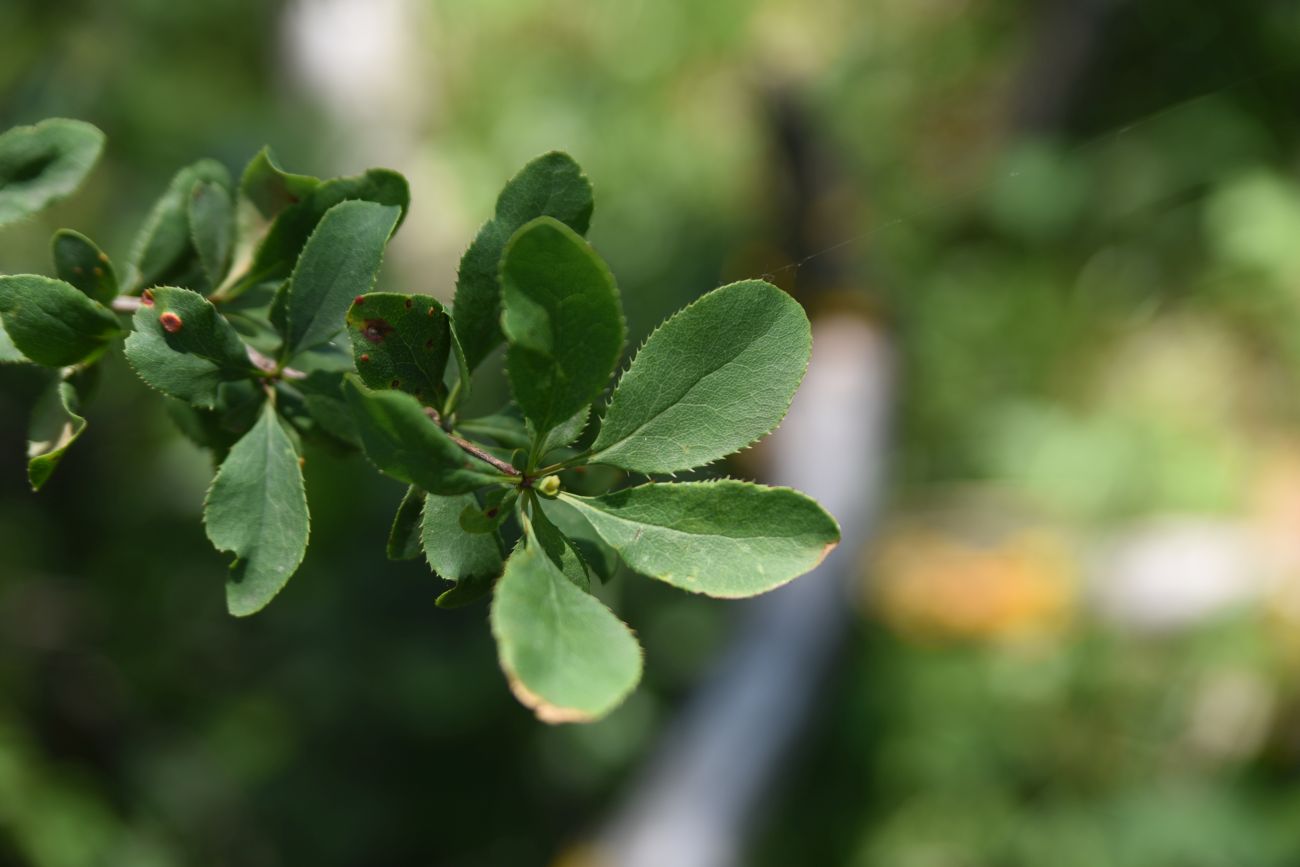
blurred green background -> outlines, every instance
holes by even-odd
[[[591,5],[570,0],[213,0],[7,1],[0,11],[0,128],[57,115],[89,119],[109,134],[106,158],[77,198],[0,236],[0,271],[48,271],[48,235],[62,225],[87,232],[117,257],[175,169],[206,154],[237,168],[266,142],[289,169],[324,175],[385,163],[411,177],[414,203],[380,283],[450,297],[457,262],[505,178],[533,154],[562,147],[584,166],[598,194],[591,236],[620,280],[635,344],[661,318],[716,284],[768,273],[821,316],[865,316],[892,341],[900,361],[888,514],[855,578],[853,634],[748,849],[747,864],[909,867],[1244,867],[1300,864],[1300,17],[1292,2],[1136,0],[663,0]],[[209,459],[174,433],[160,405],[118,358],[87,415],[91,426],[39,497],[25,487],[25,409],[39,383],[20,367],[0,373],[0,865],[576,865],[686,693],[727,642],[731,609],[623,574],[612,592],[647,649],[646,682],[622,709],[593,727],[544,727],[508,696],[481,609],[436,610],[437,583],[422,564],[383,561],[383,538],[402,491],[357,460],[313,453],[306,466],[314,536],[303,568],[272,607],[247,621],[225,615],[222,557],[208,547],[199,519]],[[499,382],[482,389],[483,410],[505,397]]]

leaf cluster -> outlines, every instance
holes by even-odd
[[[814,567],[838,540],[838,525],[817,503],[799,492],[727,479],[677,483],[652,478],[700,468],[758,441],[780,423],[803,376],[812,344],[808,320],[788,294],[760,280],[716,288],[667,320],[646,340],[603,400],[624,354],[626,331],[618,288],[608,266],[584,238],[595,205],[590,184],[573,159],[558,151],[535,159],[510,180],[462,260],[451,307],[425,295],[374,291],[386,247],[409,207],[408,185],[398,173],[376,168],[357,176],[327,179],[286,172],[265,149],[235,179],[221,164],[204,159],[178,171],[147,217],[120,267],[83,234],[62,229],[52,239],[53,276],[0,276],[0,360],[50,367],[51,387],[32,418],[29,476],[39,489],[86,426],[80,410],[102,355],[125,336],[124,355],[141,380],[161,394],[182,433],[213,452],[219,466],[204,505],[204,524],[213,546],[234,555],[226,586],[229,612],[242,617],[266,607],[302,563],[311,527],[302,469],[307,443],[362,452],[380,472],[407,485],[386,548],[391,559],[423,558],[449,585],[436,604],[452,609],[491,596],[490,621],[510,688],[541,719],[553,722],[597,719],[619,704],[641,677],[641,652],[635,635],[593,592],[621,566],[692,592],[739,598],[773,589]],[[56,119],[0,135],[0,223],[29,215],[76,189],[102,148],[103,134],[81,122]],[[502,344],[513,401],[491,416],[470,417],[461,411],[476,369]],[[598,463],[650,479],[612,491],[591,491],[584,472]]]

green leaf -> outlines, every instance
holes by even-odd
[[[597,576],[602,583],[607,583],[617,572],[619,565],[618,555],[601,537],[577,509],[559,499],[545,499],[540,501],[541,509],[577,550],[591,572]]]
[[[280,212],[255,252],[253,262],[248,272],[231,292],[233,296],[258,283],[289,277],[309,240],[326,214],[337,205],[348,200],[359,200],[401,208],[398,227],[404,218],[410,200],[408,183],[399,173],[383,169],[372,169],[359,176],[331,179],[312,189],[300,202],[290,205]]]
[[[457,424],[457,429],[476,438],[484,437],[489,438],[505,449],[525,449],[531,444],[524,421],[515,406],[511,404],[496,413],[471,419],[460,420]]]
[[[450,394],[443,414],[450,415],[462,401],[466,399],[472,392],[472,369],[469,364],[462,345],[455,329],[454,322],[450,313],[444,307],[444,315],[448,321],[452,357],[455,362],[456,377],[454,385],[450,382],[451,376],[451,369],[446,372],[444,380],[449,386]]]
[[[0,319],[14,346],[28,359],[42,365],[56,367],[88,361],[98,356],[121,331],[114,313],[65,282],[35,275],[0,276]]]
[[[361,440],[344,391],[344,373],[335,371],[312,370],[305,380],[294,381],[293,386],[303,397],[304,404],[314,420],[321,428],[332,436],[357,448],[361,448]]]
[[[479,534],[494,532],[502,525],[509,516],[519,496],[519,489],[515,487],[498,487],[489,491],[483,499],[483,503],[476,502],[466,506],[459,516],[459,525],[466,533]]]
[[[282,356],[286,361],[301,352],[329,342],[343,329],[345,315],[355,296],[369,291],[376,280],[387,242],[395,228],[400,212],[397,207],[356,200],[338,204],[325,214],[304,247],[285,294],[285,344]]]
[[[602,538],[609,544],[632,569],[686,590],[724,598],[746,597],[769,591],[813,569],[839,541],[838,524],[816,501],[792,489],[767,487],[733,480],[674,484],[647,484],[592,498],[562,494],[561,499],[577,508]]]
[[[278,165],[270,148],[265,146],[249,163],[242,174],[240,182],[240,191],[258,210],[265,217],[270,219],[285,208],[300,202],[309,196],[322,182],[313,176],[287,173]]]
[[[3,326],[3,319],[0,317],[0,364],[21,363],[25,363],[29,361],[16,347]]]
[[[500,480],[501,474],[488,464],[465,452],[428,416],[415,398],[400,391],[374,391],[367,388],[354,376],[349,375],[344,386],[345,394],[353,412],[364,451],[381,472],[406,483],[417,485],[430,493],[446,495],[461,494]]]
[[[87,425],[80,413],[81,394],[91,386],[93,377],[97,376],[99,368],[93,367],[69,377],[56,379],[42,395],[34,408],[28,434],[28,478],[33,491],[39,491],[52,475],[67,449],[79,438]]]
[[[0,226],[31,216],[74,192],[82,183],[100,156],[105,140],[104,134],[90,123],[55,117],[30,126],[15,127],[0,135]]]
[[[449,321],[438,302],[426,295],[406,295],[394,293],[372,293],[356,297],[347,313],[346,322],[360,376],[371,389],[397,389],[410,393],[426,405],[434,405],[445,397],[444,375],[451,347]]]
[[[471,493],[454,496],[429,495],[425,500],[422,539],[427,561],[432,570],[443,579],[456,582],[456,586],[444,592],[437,599],[438,607],[451,608],[467,605],[486,595],[503,569],[503,544],[499,533],[467,534],[460,528],[459,519],[465,508],[479,508],[478,499]]]
[[[590,403],[604,389],[620,357],[625,331],[616,285],[605,264],[578,234],[553,218],[541,217],[523,226],[508,243],[501,262],[502,300],[502,326],[508,342],[507,371],[516,401],[539,435],[548,433]]]
[[[536,545],[573,584],[586,592],[590,591],[590,580],[588,566],[573,542],[552,523],[541,509],[535,507],[525,524],[525,528],[529,546]]]
[[[107,255],[87,237],[70,229],[61,229],[54,234],[52,241],[52,254],[56,275],[94,300],[105,305],[110,304],[119,292],[116,274]]]
[[[246,344],[210,302],[195,292],[177,287],[156,287],[148,292],[153,303],[142,303],[133,318],[134,330],[126,340],[125,357],[143,381],[166,394],[203,407],[214,407],[220,385],[226,382],[257,376],[261,373],[248,358]]]
[[[580,234],[586,233],[594,205],[591,185],[576,162],[565,153],[551,152],[531,161],[507,183],[497,200],[494,217],[484,224],[462,258],[459,268],[454,306],[457,334],[464,348],[469,369],[473,370],[503,339],[500,324],[501,303],[500,298],[499,265],[503,249],[513,234],[528,221],[541,216],[555,217]]]
[[[811,347],[811,329],[802,308],[787,293],[765,282],[752,280],[726,285],[707,294],[663,323],[648,339],[616,387],[595,442],[590,460],[644,473],[669,473],[701,466],[750,445],[770,432],[783,418],[807,368]]]
[[[540,439],[536,454],[539,459],[555,449],[569,445],[580,437],[589,419],[591,406],[584,406],[570,418],[558,425]],[[530,422],[529,427],[529,442],[537,440],[536,434]]]
[[[142,288],[162,284],[199,288],[208,283],[192,239],[189,211],[190,201],[199,182],[207,182],[228,188],[231,181],[227,169],[215,160],[204,159],[182,169],[174,176],[167,189],[154,206],[134,241],[130,261],[137,273],[136,286]]]
[[[211,286],[216,287],[222,282],[229,268],[235,233],[235,218],[234,201],[226,186],[209,181],[199,181],[194,187],[188,202],[187,216],[192,243]]]
[[[388,539],[386,551],[388,559],[398,561],[417,559],[421,553],[421,531],[425,494],[415,486],[410,486],[407,491],[396,514]]]
[[[514,695],[546,723],[594,721],[609,713],[630,693],[641,677],[641,650],[631,630],[597,599],[574,585],[537,546],[531,545],[515,549],[495,590],[491,613],[492,630],[497,642],[500,662]]]
[[[216,549],[236,554],[227,583],[227,604],[231,615],[243,616],[258,612],[281,590],[302,561],[308,541],[309,517],[299,457],[273,406],[268,401],[254,427],[235,444],[218,471],[205,501],[204,520],[208,537]]]

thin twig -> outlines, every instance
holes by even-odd
[[[515,476],[520,476],[521,472],[507,462],[497,458],[474,444],[450,431],[446,431],[448,437],[463,450],[508,475]],[[435,408],[426,406],[423,411],[434,423],[442,427],[441,415]]]

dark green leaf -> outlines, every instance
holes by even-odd
[[[551,522],[541,508],[534,508],[525,525],[529,545],[537,545],[573,584],[586,592],[590,591],[590,579],[587,565],[573,541],[568,538]]]
[[[188,204],[188,220],[192,243],[211,286],[217,287],[224,278],[229,267],[235,232],[235,220],[234,201],[226,186],[209,181],[200,181],[194,185]]]
[[[0,276],[0,320],[13,344],[25,357],[39,364],[55,367],[85,362],[97,357],[121,331],[117,319],[112,312],[66,282],[34,275]]]
[[[269,147],[264,147],[249,163],[242,174],[240,182],[240,192],[268,219],[272,218],[285,208],[300,202],[309,196],[322,183],[318,178],[285,172],[277,163]]]
[[[584,406],[570,418],[555,427],[541,439],[536,452],[538,458],[542,458],[554,449],[569,445],[580,437],[587,424],[590,414],[591,406]],[[536,439],[536,434],[530,422],[529,426],[529,438],[530,442]]]
[[[109,259],[90,239],[70,229],[61,229],[54,234],[52,241],[52,256],[57,276],[81,291],[93,300],[105,305],[109,305],[118,294],[117,277]]]
[[[33,411],[28,437],[28,478],[33,491],[39,491],[56,469],[68,447],[79,438],[86,425],[85,419],[80,415],[82,392],[90,386],[90,377],[96,377],[99,367],[94,367],[65,379],[56,379],[40,398]]]
[[[403,482],[416,485],[431,493],[446,495],[462,494],[499,480],[501,474],[488,464],[465,452],[428,416],[415,398],[400,391],[371,391],[355,377],[349,375],[344,388],[347,399],[353,411],[362,445],[369,459],[384,473]]]
[[[561,494],[561,498],[581,511],[592,526],[632,569],[689,591],[727,598],[752,596],[773,589],[813,569],[840,540],[836,521],[810,497],[788,488],[773,488],[732,480],[672,484],[648,484],[592,498]]]
[[[506,449],[526,449],[531,443],[523,420],[516,407],[509,405],[500,411],[491,415],[459,421],[458,429],[474,437],[487,437]]]
[[[411,485],[407,491],[399,507],[389,534],[386,551],[388,559],[399,561],[417,559],[421,553],[421,531],[425,494],[416,487]]]
[[[541,501],[541,509],[574,546],[590,570],[604,583],[612,579],[619,567],[618,555],[601,537],[577,509],[560,499]]]
[[[355,296],[369,291],[376,280],[386,244],[396,225],[400,213],[399,208],[358,200],[339,203],[323,217],[304,248],[286,290],[284,322],[285,346],[281,356],[288,361],[301,352],[328,342],[344,329],[344,317]]]
[[[299,457],[272,404],[267,403],[256,425],[234,445],[217,474],[205,501],[204,519],[208,537],[216,549],[236,554],[227,583],[227,607],[234,616],[245,616],[260,610],[281,590],[304,558],[309,532],[309,517]]]
[[[518,498],[519,491],[517,487],[498,487],[490,491],[483,499],[482,503],[476,502],[465,507],[459,518],[459,525],[466,533],[477,534],[495,532],[509,516]]]
[[[210,284],[203,272],[191,235],[189,207],[196,185],[206,181],[229,189],[230,178],[225,166],[212,160],[205,159],[181,169],[173,178],[165,192],[153,207],[134,242],[130,261],[136,272],[136,286],[141,288],[164,284],[195,288],[210,288]]]
[[[31,126],[14,127],[0,135],[0,226],[31,216],[74,192],[81,184],[101,155],[105,139],[104,134],[89,123],[55,117]]]
[[[616,285],[605,264],[578,234],[553,218],[541,217],[523,226],[508,243],[501,262],[502,308],[501,325],[508,341],[507,370],[515,399],[538,433],[543,435],[568,420],[600,394],[615,369],[621,353],[625,331]]]
[[[142,304],[134,315],[134,330],[127,339],[125,353],[129,363],[146,383],[164,393],[203,407],[213,407],[221,383],[257,376],[259,372],[249,359],[246,346],[232,327],[205,298],[190,290],[173,287],[157,287],[149,291],[153,304]]]
[[[495,591],[490,618],[502,668],[516,697],[543,721],[550,723],[594,721],[612,711],[632,690],[641,677],[641,650],[631,630],[597,599],[575,586],[535,544],[517,548],[510,558]]]
[[[383,169],[372,169],[359,176],[331,179],[320,184],[298,202],[287,207],[280,213],[259,245],[248,273],[240,280],[232,296],[258,283],[287,278],[293,270],[306,244],[327,212],[346,200],[360,200],[400,208],[399,227],[409,205],[409,188],[405,179],[398,173]]]
[[[438,405],[445,396],[444,375],[450,350],[450,323],[438,301],[424,295],[405,295],[393,293],[370,293],[356,298],[345,317],[359,375],[371,389],[397,389],[410,393],[426,405]]]
[[[495,216],[482,227],[460,262],[455,299],[455,328],[465,351],[468,368],[472,371],[503,338],[500,326],[499,264],[505,244],[522,225],[536,217],[549,216],[558,219],[580,234],[586,234],[593,208],[592,188],[579,167],[566,153],[552,152],[531,161],[507,183],[496,203]]]
[[[361,448],[361,440],[344,391],[344,373],[335,371],[313,370],[305,380],[295,380],[292,386],[302,394],[306,408],[318,425],[332,436],[357,448]]]
[[[644,344],[615,390],[595,441],[591,460],[643,473],[675,472],[704,465],[753,443],[771,431],[784,416],[807,368],[811,347],[811,329],[802,308],[787,293],[768,283],[753,280],[728,285],[710,292],[663,323]]]

